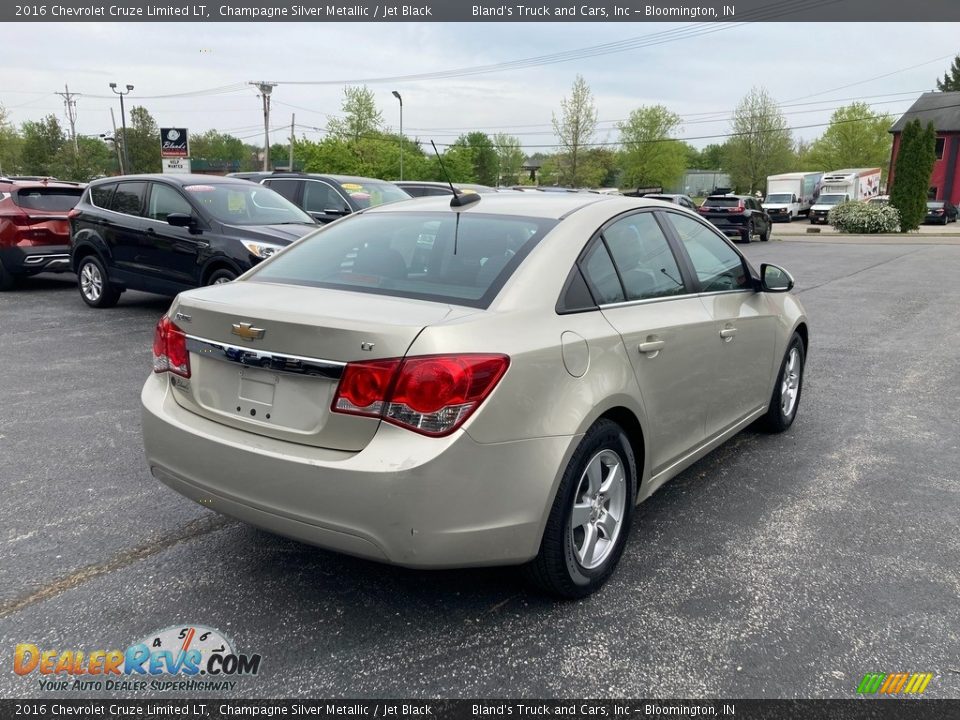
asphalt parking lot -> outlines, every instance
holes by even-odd
[[[603,591],[580,603],[556,603],[532,594],[510,570],[415,572],[334,555],[221,518],[175,494],[150,476],[141,458],[138,393],[149,369],[153,326],[169,300],[128,292],[114,310],[90,310],[67,277],[41,277],[0,298],[0,510],[5,535],[0,570],[0,697],[40,697],[36,676],[21,678],[10,670],[14,645],[27,641],[46,648],[121,649],[155,629],[190,622],[220,628],[242,652],[263,654],[261,674],[240,680],[231,697],[850,697],[865,672],[933,672],[927,697],[960,697],[960,431],[960,246],[911,245],[756,242],[745,249],[754,262],[773,261],[792,270],[811,321],[811,349],[799,419],[788,433],[774,437],[748,430],[692,467],[640,507],[620,568]]]

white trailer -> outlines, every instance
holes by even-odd
[[[825,173],[822,180],[819,196],[810,211],[809,216],[811,224],[828,223],[829,212],[835,206],[846,201],[865,201],[880,194],[881,180],[881,168],[861,168],[859,169],[844,169]]]
[[[807,215],[817,196],[823,175],[821,171],[815,172],[799,172],[774,175],[767,178],[767,190],[765,200],[762,205],[773,221],[784,221],[789,222],[801,215]]]

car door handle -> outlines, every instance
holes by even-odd
[[[638,351],[641,353],[650,353],[657,354],[665,345],[665,341],[661,340],[649,340],[638,344]]]
[[[720,337],[723,338],[724,342],[730,342],[737,333],[737,329],[733,327],[726,327],[719,331]]]
[[[147,228],[145,232],[145,234],[152,237],[156,235],[156,231],[152,228]]]

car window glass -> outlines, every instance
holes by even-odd
[[[141,216],[141,200],[146,183],[144,182],[123,182],[118,185],[112,199],[110,209],[116,212],[123,213],[128,215],[137,216]]]
[[[92,203],[98,207],[108,209],[111,197],[116,187],[116,183],[110,183],[106,184],[100,185],[91,188],[90,198]]]
[[[346,203],[333,188],[325,183],[317,181],[309,181],[305,183],[303,206],[308,212],[323,212],[329,210],[341,210],[346,209]]]
[[[746,288],[750,288],[750,280],[741,258],[726,241],[705,225],[693,218],[671,212],[668,217],[680,237],[690,258],[700,283],[702,292],[713,292]]]
[[[597,304],[604,304],[624,301],[623,289],[612,261],[603,243],[596,240],[581,261],[581,268],[584,276],[596,296]]]
[[[416,298],[486,308],[534,245],[556,224],[555,220],[533,217],[487,215],[475,213],[382,212],[373,214],[360,214],[343,223],[336,223],[287,249],[258,270],[250,280],[350,290],[356,292]]]
[[[160,221],[166,221],[168,214],[183,214],[190,215],[194,213],[190,204],[178,191],[164,184],[154,183],[151,190],[147,217]]]
[[[295,202],[299,180],[281,179],[267,180],[266,182],[262,183],[292,202]]]
[[[653,214],[648,212],[629,216],[616,222],[602,232],[621,277],[628,300],[640,300],[680,294],[686,292],[681,273],[668,243]]]

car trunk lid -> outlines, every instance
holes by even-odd
[[[191,373],[189,380],[170,376],[178,404],[211,420],[256,434],[314,446],[357,452],[368,444],[379,424],[379,419],[331,412],[330,408],[345,363],[402,357],[424,327],[477,312],[469,308],[457,308],[446,304],[363,293],[269,283],[240,281],[181,294],[170,313],[172,321],[187,334]]]

